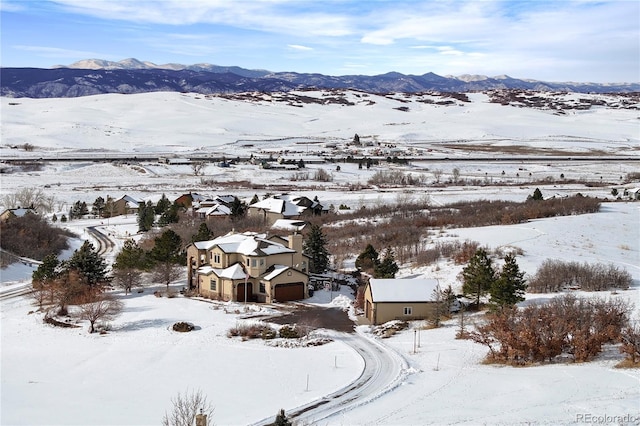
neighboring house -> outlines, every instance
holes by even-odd
[[[439,302],[434,301],[434,292],[439,290],[438,280],[434,279],[379,279],[371,278],[364,291],[364,304],[365,316],[374,326],[393,320],[415,320],[428,318],[436,311]]]
[[[203,207],[193,210],[194,215],[203,220],[213,220],[223,218],[227,218],[231,216],[231,209],[227,206],[215,203],[214,205],[210,206]]]
[[[279,219],[295,220],[305,216],[315,215],[319,215],[325,211],[322,205],[316,200],[312,200],[303,196],[294,196],[287,194],[276,196],[262,200],[250,205],[248,211],[248,216],[253,217],[261,217],[267,225],[272,225]]]
[[[4,222],[14,217],[22,217],[28,213],[36,214],[35,209],[31,208],[23,208],[17,207],[19,208],[8,209],[4,209],[0,210],[0,221]]]
[[[174,200],[175,204],[183,206],[185,208],[191,208],[194,203],[195,205],[208,198],[206,196],[195,193],[190,192],[190,193],[183,194]]]
[[[623,195],[628,198],[632,200],[640,200],[640,188],[629,188],[624,190]]]
[[[120,198],[113,201],[113,211],[109,213],[113,216],[135,214],[137,214],[141,204],[145,201],[128,195],[125,195]]]
[[[265,234],[247,233],[232,233],[207,241],[194,242],[187,247],[188,284],[190,289],[195,289],[201,296],[219,300],[244,302],[245,300],[269,303],[300,300],[308,297],[308,270],[309,258],[302,253],[302,236],[294,233],[286,238],[275,236],[267,239]]]
[[[282,230],[290,232],[299,232],[306,226],[306,222],[302,220],[281,219],[277,219],[270,228],[273,229]]]

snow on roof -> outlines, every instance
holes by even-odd
[[[433,292],[440,287],[437,279],[379,279],[371,278],[369,284],[372,294],[372,298],[374,302],[425,302],[433,300]]]
[[[303,212],[307,208],[298,206],[286,200],[274,198],[267,198],[251,205],[248,207],[253,208],[262,209],[270,212],[279,213],[286,217],[296,216]]]
[[[271,280],[290,268],[290,267],[283,265],[282,265],[277,264],[272,266],[273,269],[271,270],[262,277],[265,280]]]
[[[226,253],[237,253],[252,256],[259,256],[283,253],[292,253],[296,250],[290,249],[282,244],[273,241],[267,240],[265,234],[249,233],[237,234],[239,233],[231,233],[207,242],[206,249],[210,249],[217,246]]]
[[[210,241],[202,241],[194,242],[193,245],[199,250],[208,250],[215,246],[215,242],[212,240],[208,240]]]
[[[214,272],[218,277],[230,279],[246,279],[246,273],[244,269],[240,263],[236,263],[224,269],[216,269],[218,268],[213,269]]]
[[[299,220],[283,219],[277,219],[274,223],[271,228],[274,229],[279,229],[291,231],[301,231],[305,226],[307,222]]]
[[[231,214],[231,210],[227,207],[220,204],[216,204],[210,207],[202,207],[196,210],[197,213],[202,213],[208,216],[227,216]]]
[[[136,206],[144,202],[144,200],[140,199],[135,199],[137,198],[125,194],[118,200],[123,200],[127,202],[128,203],[134,203]]]

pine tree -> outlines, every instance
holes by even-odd
[[[103,197],[99,196],[100,197],[97,197],[92,206],[92,214],[96,216],[101,217],[105,206],[105,202]]]
[[[276,426],[291,426],[292,424],[286,415],[284,409],[280,409],[279,413],[277,415],[273,424],[271,425]]]
[[[197,233],[192,236],[191,240],[192,242],[203,241],[207,241],[211,239],[212,235],[212,233],[205,222],[204,222],[199,225],[199,227]]]
[[[171,282],[180,277],[181,271],[181,265],[185,264],[186,260],[181,247],[181,237],[173,231],[169,229],[164,232],[160,236],[155,238],[155,244],[149,253],[149,256],[154,263],[153,274],[154,279],[164,282],[168,287]]]
[[[150,200],[146,203],[141,203],[138,212],[138,219],[137,217],[139,232],[146,232],[150,230],[153,226],[155,219],[155,209]]]
[[[32,274],[32,279],[33,283],[45,283],[51,281],[55,279],[59,271],[58,270],[60,263],[56,255],[51,254],[44,257],[42,262],[38,267]]]
[[[524,272],[521,272],[513,254],[507,254],[504,259],[505,263],[499,276],[490,288],[491,302],[499,309],[506,307],[514,306],[515,304],[524,300],[524,294],[526,290],[526,283],[524,279]]]
[[[371,244],[367,244],[364,251],[359,254],[355,262],[355,266],[361,271],[372,273],[377,265],[379,264],[379,254]]]
[[[231,212],[230,216],[232,220],[237,220],[242,218],[246,215],[247,207],[246,203],[242,202],[238,197],[234,197],[230,207]]]
[[[165,194],[163,193],[160,200],[157,203],[154,209],[156,215],[161,215],[167,211],[171,205],[171,201],[167,198]]]
[[[529,198],[530,199],[536,201],[538,201],[543,200],[543,196],[539,188],[536,188],[533,193]]]
[[[327,269],[329,265],[329,254],[326,248],[327,242],[320,226],[315,224],[312,224],[308,235],[304,242],[303,248],[303,252],[310,257],[310,273],[324,273]]]
[[[398,272],[399,268],[395,260],[395,254],[391,248],[387,248],[384,255],[382,260],[374,269],[374,278],[395,278],[395,274]]]
[[[63,263],[64,270],[75,270],[80,273],[85,283],[91,287],[98,286],[108,281],[107,276],[107,265],[104,259],[98,253],[94,247],[89,241],[85,241],[81,247],[75,251],[69,260]]]
[[[492,263],[487,253],[483,248],[479,248],[469,262],[462,272],[463,280],[463,294],[475,297],[477,307],[480,303],[480,298],[486,294],[492,286],[495,280],[495,272],[493,268]]]
[[[115,282],[125,290],[126,295],[133,287],[138,286],[142,283],[141,271],[145,268],[145,252],[134,240],[130,239],[124,242],[123,248],[117,256],[113,265],[113,273]]]
[[[256,193],[255,195],[254,193],[254,195],[251,200],[249,204],[252,205],[258,202],[259,202],[259,198]]]

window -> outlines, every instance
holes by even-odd
[[[217,253],[213,255],[213,257],[214,263],[219,264],[221,263],[221,259],[220,254]]]
[[[257,261],[256,259],[252,259],[251,265],[252,267],[256,267],[257,265]]]
[[[212,291],[216,291],[217,289],[217,280],[214,278],[213,277],[210,281],[210,290]]]
[[[260,266],[264,266],[265,265],[265,261],[262,257],[260,260]]]
[[[259,285],[259,290],[261,293],[265,293],[266,291],[265,283],[264,282],[260,282]]]
[[[412,307],[404,307],[404,314],[405,316],[409,316],[412,315]]]

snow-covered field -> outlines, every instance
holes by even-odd
[[[337,333],[318,331],[335,341],[320,347],[286,349],[267,346],[264,342],[229,339],[225,333],[244,317],[244,305],[219,305],[182,298],[157,298],[150,289],[124,297],[125,309],[106,335],[89,335],[86,328],[60,329],[45,325],[29,298],[2,300],[0,330],[1,356],[0,425],[157,425],[177,393],[200,388],[215,407],[213,421],[219,425],[250,424],[315,401],[350,384],[363,373],[364,359]],[[373,106],[363,100],[355,106],[260,104],[206,98],[191,94],[156,93],[131,96],[113,95],[71,99],[2,99],[2,158],[26,155],[48,157],[72,153],[136,152],[225,153],[229,157],[242,156],[263,150],[298,150],[297,156],[309,158],[326,142],[351,139],[355,133],[372,140],[415,146],[449,156],[462,155],[442,144],[456,139],[493,146],[518,145],[620,155],[640,154],[637,112],[602,108],[559,116],[549,112],[488,104],[481,94],[472,95],[471,105],[446,107],[411,102],[409,113],[392,109],[401,104],[379,96]],[[457,424],[556,424],[595,423],[600,416],[610,416],[611,423],[638,424],[640,413],[640,371],[612,368],[621,358],[615,347],[608,348],[596,361],[583,364],[559,364],[521,368],[484,365],[485,347],[455,338],[456,324],[454,319],[440,329],[419,331],[420,346],[415,353],[413,328],[384,341],[372,336],[367,325],[356,330],[365,339],[374,339],[403,359],[403,371],[392,389],[370,391],[357,407],[336,414],[304,419],[305,424],[376,425]],[[445,178],[458,168],[462,177],[511,182],[513,186],[458,186],[348,192],[347,185],[365,181],[379,169],[363,170],[352,164],[307,166],[312,170],[328,167],[335,179],[327,184],[293,181],[288,171],[266,171],[245,163],[226,169],[208,165],[204,178],[217,182],[245,180],[267,185],[289,185],[328,204],[347,204],[354,208],[409,197],[428,197],[434,205],[477,198],[523,200],[536,188],[529,181],[547,176],[613,182],[603,188],[553,182],[541,188],[544,195],[571,195],[578,192],[612,199],[611,191],[625,174],[637,171],[638,162],[504,162],[415,163],[403,170],[433,178],[434,169],[443,169]],[[604,203],[600,213],[531,221],[527,224],[452,230],[441,233],[438,238],[472,239],[490,247],[513,246],[524,250],[517,263],[529,274],[546,258],[609,263],[628,269],[634,279],[631,290],[599,293],[598,297],[624,298],[634,303],[633,319],[640,320],[640,205],[636,203]],[[96,197],[131,195],[157,200],[163,192],[170,198],[191,190],[209,194],[233,193],[246,198],[269,191],[203,185],[187,166],[53,162],[41,171],[1,174],[0,196],[24,187],[39,187],[56,197],[56,210],[64,212],[77,199],[91,204]],[[437,277],[442,284],[456,286],[460,267],[442,263],[439,267],[403,267],[398,276]],[[101,226],[120,244],[135,231],[135,217],[113,219]],[[4,288],[20,285],[31,275],[24,265],[0,272]],[[343,306],[351,291],[346,289],[334,301],[335,293],[316,292],[310,303]],[[198,329],[185,334],[170,331],[175,321],[191,321]],[[320,143],[307,146],[270,139],[312,137]],[[81,238],[88,238],[84,228],[97,222],[88,220],[69,223]],[[36,147],[33,153],[9,147],[29,142]],[[270,307],[256,305],[250,309],[268,312]],[[528,295],[529,301],[550,296]]]

